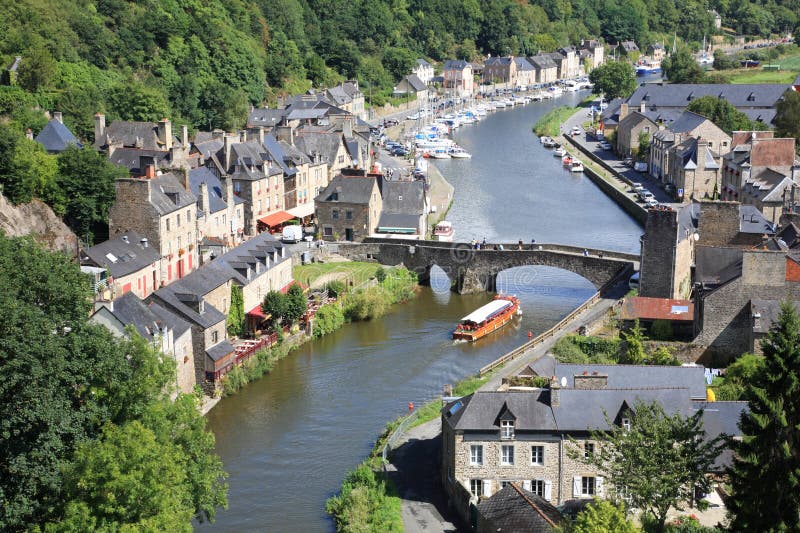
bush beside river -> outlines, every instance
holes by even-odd
[[[543,136],[558,137],[561,133],[561,125],[565,122],[575,113],[576,109],[568,106],[561,106],[551,110],[539,119],[533,127],[534,133],[539,136]]]

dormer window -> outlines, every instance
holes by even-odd
[[[514,438],[514,420],[501,420],[501,438],[506,439],[510,439]]]
[[[198,312],[201,314],[205,313],[204,312],[204,300],[200,299],[198,303]]]
[[[621,420],[621,425],[625,431],[630,431],[631,429],[631,422],[629,418],[625,417],[624,416]]]

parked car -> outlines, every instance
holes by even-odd
[[[282,234],[282,238],[281,240],[285,243],[296,243],[301,241],[303,237],[303,230],[301,226],[297,225],[288,225],[283,228]]]
[[[631,185],[632,191],[636,193],[640,193],[639,192],[644,190],[644,188],[642,184],[638,182],[633,182]]]
[[[612,148],[611,144],[604,140],[600,142],[600,146],[603,150],[610,151],[612,150]]]
[[[398,146],[393,148],[390,152],[391,155],[396,156],[405,156],[409,154],[409,151],[405,148],[401,146]]]
[[[635,171],[642,172],[642,173],[647,172],[648,168],[648,166],[646,162],[636,162],[633,167]]]
[[[644,203],[645,203],[646,207],[651,208],[657,207],[660,203],[653,197],[646,199]]]
[[[623,160],[623,164],[628,167],[633,167],[634,163],[634,161],[632,157],[628,157]]]
[[[640,199],[645,203],[649,201],[647,200],[654,199],[654,197],[653,193],[647,190],[646,190],[639,192]]]
[[[384,125],[385,127],[389,127],[398,125],[398,121],[394,119],[386,119],[388,120],[384,120]]]

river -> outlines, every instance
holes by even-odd
[[[524,313],[517,323],[473,344],[455,343],[448,337],[458,319],[490,299],[487,294],[461,296],[448,292],[449,282],[442,272],[434,273],[431,287],[421,288],[418,298],[378,320],[348,325],[323,339],[307,343],[278,364],[272,373],[219,403],[207,416],[217,440],[217,450],[229,475],[229,510],[219,512],[216,523],[197,527],[219,531],[334,532],[332,520],[324,513],[324,501],[337,491],[345,474],[366,456],[387,421],[404,413],[409,400],[418,405],[441,392],[445,384],[451,384],[524,342],[529,331],[535,334],[545,330],[589,297],[596,289],[577,274],[546,267],[525,267],[508,270],[498,275],[498,289],[519,295]],[[455,201],[448,217],[454,224],[457,240],[478,238],[568,243],[638,253],[641,228],[587,178],[564,172],[559,161],[535,139],[530,127],[541,115],[556,105],[574,105],[581,97],[573,93],[557,100],[496,112],[477,125],[462,127],[453,138],[473,155],[472,160],[435,161],[439,170],[455,187]]]

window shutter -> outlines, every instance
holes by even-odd
[[[532,487],[531,480],[523,480],[522,484],[524,489],[530,492]]]
[[[602,497],[603,495],[603,477],[596,477],[596,495]]]
[[[483,496],[490,497],[491,495],[491,479],[485,479],[482,481],[483,487]]]
[[[573,497],[580,497],[581,495],[581,481],[582,481],[580,476],[574,476],[573,481]]]
[[[544,485],[544,499],[548,501],[552,500],[552,482],[549,480],[545,480]]]

